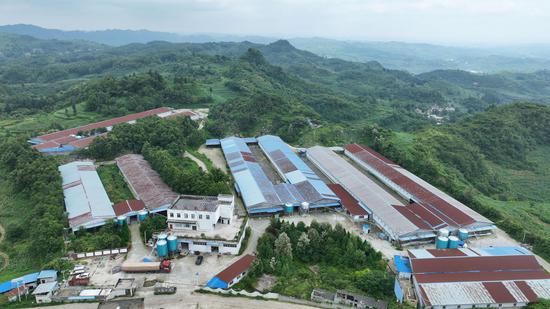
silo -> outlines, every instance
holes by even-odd
[[[160,233],[159,235],[158,233],[157,240],[157,241],[164,240],[166,240],[168,235],[165,233]]]
[[[450,236],[448,239],[448,247],[451,248],[458,248],[460,240],[458,237],[454,236]]]
[[[157,249],[157,253],[158,257],[165,257],[168,255],[168,251],[167,244],[166,240],[160,240],[156,242]]]
[[[142,210],[138,212],[138,219],[139,221],[143,221],[147,218],[148,214],[148,211],[146,210]]]
[[[458,230],[458,238],[463,241],[467,240],[469,236],[468,230],[464,229],[462,229],[462,228]]]
[[[302,202],[300,208],[302,212],[308,212],[310,207],[310,204],[307,202]]]
[[[116,221],[117,223],[117,225],[122,226],[127,223],[127,217],[123,215],[119,216],[118,216]]]
[[[171,235],[167,237],[168,249],[169,252],[172,253],[176,252],[177,250],[177,237],[173,235]]]
[[[446,237],[439,236],[436,240],[436,249],[444,249],[448,248],[448,245],[449,239]]]
[[[449,237],[450,233],[448,229],[444,228],[443,228],[439,230],[439,236],[444,237]]]
[[[285,213],[289,214],[293,213],[294,208],[293,204],[289,203],[286,203],[284,209]]]

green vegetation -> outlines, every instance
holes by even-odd
[[[151,238],[154,233],[160,232],[166,230],[167,226],[166,218],[162,216],[158,215],[151,215],[153,216],[148,216],[145,220],[140,223],[140,234],[144,242]]]
[[[548,259],[550,258],[550,222],[547,209],[548,191],[535,184],[550,177],[547,167],[550,157],[545,151],[550,139],[550,107],[532,104],[513,104],[490,108],[484,112],[447,126],[428,129],[415,133],[413,140],[375,126],[366,127],[362,132],[362,139],[396,162],[404,166],[422,178],[447,192],[494,221],[514,238],[532,245],[535,252]],[[536,175],[527,184],[525,175]],[[533,188],[522,188],[522,184],[533,185]]]
[[[239,250],[238,255],[242,255],[246,249],[247,249],[249,240],[252,233],[252,229],[249,227],[248,226],[245,230],[245,234],[241,244],[241,246]]]
[[[102,183],[106,190],[111,202],[115,204],[127,200],[134,199],[133,195],[127,185],[122,174],[115,163],[110,165],[104,165],[100,166],[97,170]]]
[[[69,248],[76,252],[88,252],[102,249],[113,248],[128,247],[130,243],[131,239],[130,231],[128,225],[118,226],[113,219],[108,222],[108,223],[98,229],[98,231],[92,232],[83,229],[68,237],[71,241]]]
[[[247,276],[236,286],[248,290],[253,290],[259,277],[264,274],[271,274],[277,276],[277,282],[271,291],[308,300],[313,288],[321,288],[331,290],[342,289],[369,295],[379,298],[392,298],[393,279],[389,274],[380,253],[371,248],[367,242],[348,232],[340,225],[332,228],[330,224],[313,222],[307,227],[302,221],[296,225],[274,219],[264,234],[258,241],[257,252],[257,258]]]

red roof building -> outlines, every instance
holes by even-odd
[[[364,208],[360,206],[359,201],[357,200],[347,191],[339,184],[328,184],[328,187],[341,199],[341,203],[351,216],[356,217],[364,218],[368,218],[368,212]]]
[[[401,167],[365,145],[352,144],[345,147],[345,154],[366,170],[407,200],[413,201],[405,209],[397,208],[402,214],[418,225],[436,230],[446,227],[457,229],[464,228],[472,232],[487,232],[495,228],[493,223],[489,220],[460,202]]]
[[[139,200],[125,200],[125,201],[117,203],[118,204],[113,205],[113,209],[116,215],[116,216],[120,216],[124,215],[128,216],[137,215],[137,213],[141,210],[145,209],[145,205],[143,201]]]
[[[472,254],[466,256],[465,251],[457,249],[441,250],[445,254],[439,254],[435,250],[428,252],[434,257],[426,257],[418,258],[413,254],[414,250],[409,251],[413,280],[421,308],[440,308],[505,307],[521,307],[540,298],[550,298],[550,275],[542,267],[533,255],[480,256]]]
[[[256,258],[254,255],[247,254],[219,273],[207,283],[207,286],[213,288],[228,288],[240,281],[252,264]]]

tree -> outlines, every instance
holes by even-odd
[[[282,232],[275,241],[275,252],[279,257],[292,258],[292,247],[290,239],[285,232]]]

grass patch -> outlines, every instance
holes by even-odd
[[[126,200],[131,199],[135,199],[131,191],[128,187],[121,172],[115,164],[111,164],[109,165],[104,165],[100,166],[97,170],[100,178],[106,190],[111,202],[116,203]]]

